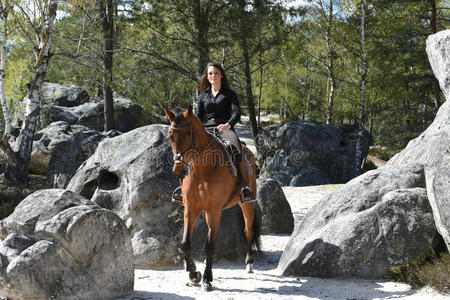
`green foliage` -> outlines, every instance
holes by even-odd
[[[6,76],[5,81],[5,95],[9,107],[10,113],[12,113],[17,110],[19,106],[25,106],[23,100],[27,92],[26,84],[28,83],[31,70],[32,55],[27,43],[23,41],[20,37],[16,37],[12,43],[8,44],[7,55],[8,62],[7,63],[5,72]]]
[[[444,253],[438,257],[434,255],[423,261],[419,261],[409,262],[402,266],[391,269],[392,279],[401,282],[405,282],[409,284],[414,288],[421,288],[425,286],[431,286],[437,291],[444,294],[450,294],[450,253]]]

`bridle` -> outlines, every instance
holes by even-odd
[[[170,129],[175,131],[180,130],[191,128],[192,143],[191,144],[187,149],[179,153],[174,154],[173,158],[175,163],[181,163],[186,166],[189,170],[193,160],[197,158],[211,145],[214,140],[214,138],[211,139],[210,142],[199,151],[196,150],[197,134],[193,125],[191,121],[190,123],[182,127],[176,127],[170,126]],[[194,152],[194,155],[190,157],[187,161],[183,157],[191,150]]]

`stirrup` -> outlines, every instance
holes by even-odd
[[[248,204],[257,201],[250,187],[248,186],[244,186],[241,190],[240,195],[240,199],[243,204]]]
[[[180,186],[173,191],[171,199],[172,203],[179,205],[183,205],[182,196],[182,187]]]

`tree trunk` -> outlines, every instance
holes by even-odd
[[[0,53],[1,58],[0,71],[0,99],[4,118],[5,126],[4,136],[9,138],[11,131],[11,119],[8,107],[6,100],[5,94],[6,62],[6,47],[8,36],[7,26],[8,20],[8,10],[9,8],[7,2],[6,5],[1,7],[2,31],[2,39]]]
[[[365,93],[367,74],[368,65],[367,64],[367,57],[365,39],[365,4],[364,0],[362,0],[361,3],[361,47],[363,63],[363,72],[361,82],[361,91],[359,121],[358,137],[357,139],[355,159],[355,177],[360,175],[362,164],[365,159],[362,154],[362,140],[364,128],[364,113],[365,97]]]
[[[28,85],[28,91],[26,107],[26,111],[23,124],[16,143],[17,152],[15,152],[11,149],[6,149],[9,160],[5,172],[6,178],[12,182],[26,184],[28,180],[28,174],[32,148],[34,134],[40,111],[40,106],[41,88],[46,76],[48,65],[50,58],[50,48],[57,8],[57,1],[51,1],[48,7],[48,13],[43,21],[43,32],[37,34],[42,34],[38,48],[34,50],[36,59],[33,71],[33,75]],[[2,140],[2,150],[9,146]]]
[[[258,106],[258,118],[257,122],[258,130],[261,126],[261,122],[260,120],[261,114],[261,105],[262,95],[263,77],[263,72],[262,53],[261,40],[260,38],[259,49],[260,47],[259,56],[259,65],[260,69],[259,84]]]
[[[258,134],[258,129],[254,104],[254,99],[252,89],[251,71],[250,64],[250,59],[248,42],[246,38],[248,31],[247,27],[248,23],[246,16],[245,8],[246,2],[245,0],[240,0],[239,2],[240,28],[241,32],[240,37],[240,45],[241,47],[244,65],[245,86],[246,96],[246,102],[249,114],[249,117],[253,139],[257,139],[256,138]]]
[[[221,62],[222,68],[224,68],[225,69],[227,57],[227,48],[225,47],[223,47],[222,52],[222,64]]]
[[[326,124],[333,124],[334,120],[333,110],[335,94],[335,87],[336,83],[335,80],[334,67],[334,63],[335,57],[334,48],[332,44],[332,37],[333,15],[333,0],[330,0],[328,22],[326,38],[326,44],[328,55],[328,64],[327,69],[328,75],[327,84],[329,88],[329,92],[327,96],[327,109]]]
[[[197,76],[200,78],[206,66],[209,61],[209,49],[208,34],[210,22],[209,21],[209,7],[207,6],[204,7],[200,2],[200,0],[194,0],[194,12],[195,26],[197,30],[197,39],[198,55],[198,59]]]
[[[113,0],[98,0],[98,6],[100,14],[102,18],[103,51],[103,87],[104,109],[104,117],[105,121],[104,126],[104,130],[107,131],[114,129],[114,118],[113,95],[111,86],[113,77],[113,62],[114,40],[114,25],[113,21],[114,17],[114,9]]]
[[[429,2],[431,6],[431,13],[432,11],[430,23],[432,34],[434,34],[437,32],[436,13],[437,12],[435,0],[429,0]],[[441,104],[440,101],[440,94],[441,90],[440,89],[439,82],[435,77],[434,80],[434,106],[435,112],[436,114]]]

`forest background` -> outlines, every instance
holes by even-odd
[[[428,62],[424,44],[428,35],[450,27],[450,5],[447,1],[355,0],[312,0],[308,1],[244,0],[181,0],[177,1],[159,0],[75,0],[59,1],[52,35],[45,80],[54,83],[79,85],[87,91],[94,100],[109,99],[114,92],[144,106],[150,112],[162,113],[158,102],[173,108],[184,108],[195,100],[198,94],[197,81],[208,61],[222,63],[234,90],[238,93],[242,107],[251,116],[253,135],[257,134],[260,114],[277,114],[280,122],[301,119],[313,119],[324,123],[362,125],[374,135],[374,145],[396,150],[403,149],[408,141],[417,136],[431,123],[443,98]],[[53,1],[45,0],[1,0],[3,55],[1,73],[4,83],[4,97],[11,113],[23,106],[39,57],[36,53],[37,44],[30,43],[31,35],[38,35],[45,14]],[[113,121],[105,129],[114,127]],[[0,120],[5,125],[3,113]]]

